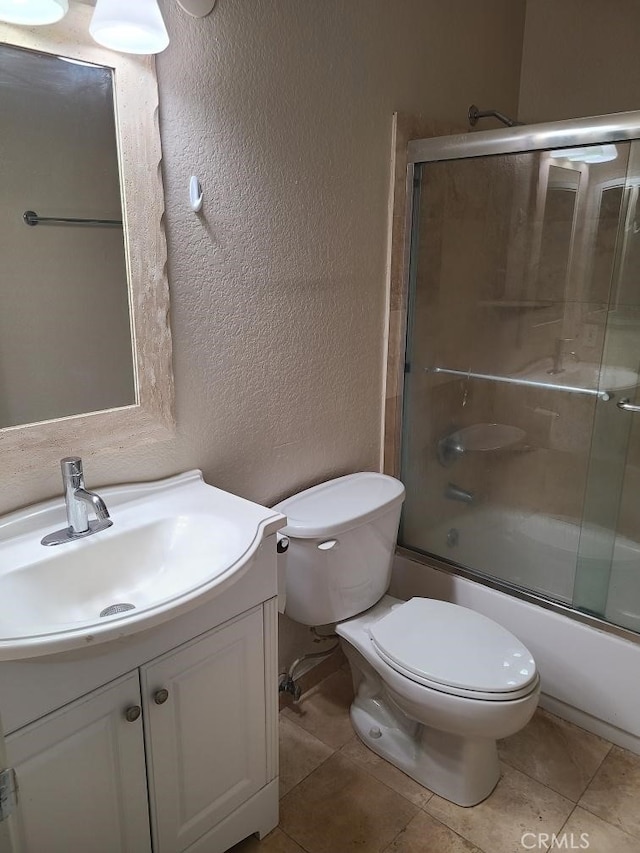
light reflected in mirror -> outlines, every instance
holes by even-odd
[[[137,402],[115,118],[112,69],[2,44],[0,48],[0,113],[3,118],[0,131],[0,179],[3,190],[0,220],[3,247],[0,283],[0,429],[132,405]],[[29,226],[23,218],[28,210],[45,219],[101,220],[99,224],[88,222],[42,222]]]

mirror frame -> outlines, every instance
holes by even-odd
[[[13,473],[41,468],[68,452],[92,455],[168,439],[175,435],[174,390],[167,268],[167,248],[164,227],[164,197],[161,166],[162,158],[158,118],[159,101],[154,57],[119,54],[102,48],[91,40],[88,28],[94,8],[71,1],[67,16],[57,25],[29,28],[0,23],[0,43],[92,63],[113,69],[114,99],[125,245],[137,403],[133,405],[0,429],[0,448],[7,468]],[[99,313],[99,305],[89,307]]]

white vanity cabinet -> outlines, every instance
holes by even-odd
[[[19,786],[18,814],[12,831],[15,853],[220,853],[251,833],[267,834],[278,822],[277,733],[277,602],[273,595],[276,590],[275,536],[259,548],[255,563],[241,580],[214,601],[164,626],[118,644],[101,655],[72,655],[40,660],[0,664],[0,710],[7,724],[6,750],[9,766],[14,768]]]

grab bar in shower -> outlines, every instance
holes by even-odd
[[[596,397],[606,402],[610,400],[613,396],[611,392],[604,390],[583,388],[579,386],[562,385],[550,382],[497,375],[478,373],[468,371],[436,367],[427,367],[424,372],[449,375],[464,378],[481,380],[518,385],[548,390],[559,391]]]

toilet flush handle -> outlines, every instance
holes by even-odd
[[[322,542],[317,545],[318,549],[323,551],[327,551],[335,549],[338,545],[338,540],[333,539]]]

